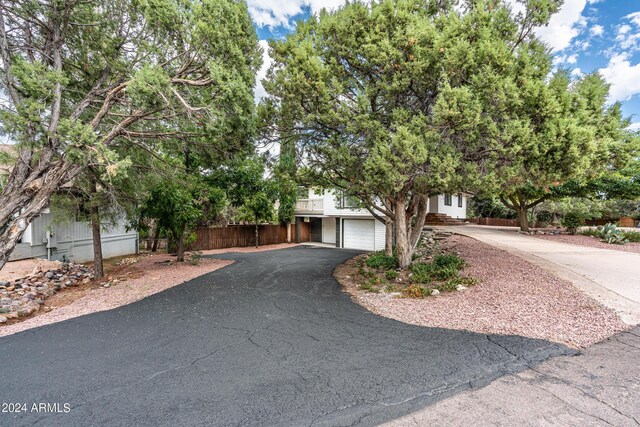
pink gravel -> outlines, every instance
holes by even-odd
[[[390,295],[369,293],[356,288],[353,283],[342,283],[356,301],[377,314],[407,323],[424,326],[466,330],[480,333],[524,336],[552,341],[579,348],[584,348],[609,337],[629,327],[611,310],[603,306],[580,291],[569,282],[558,278],[545,270],[504,251],[464,236],[455,235],[448,239],[447,244],[461,255],[468,264],[463,274],[479,279],[481,283],[460,292],[444,293],[438,296],[421,299],[395,298]]]
[[[602,241],[596,237],[583,235],[543,235],[535,234],[531,236],[541,239],[577,245],[602,249],[615,250],[640,254],[640,243],[636,242],[630,242],[624,245],[610,244]]]
[[[6,263],[0,272],[0,280],[7,281],[12,281],[16,279],[24,277],[30,274],[38,268],[39,268],[43,271],[60,268],[61,263],[57,261],[49,261],[45,259],[28,259],[24,260],[12,261]]]
[[[201,259],[199,265],[192,265],[186,262],[182,263],[175,263],[175,257],[164,254],[155,254],[138,258],[138,262],[131,264],[130,275],[139,277],[128,279],[117,283],[108,288],[100,287],[87,289],[85,295],[67,305],[59,307],[48,313],[43,313],[20,322],[0,326],[0,336],[5,336],[33,328],[96,312],[108,310],[129,304],[202,275],[217,270],[234,262],[229,260]],[[258,248],[233,248],[209,251],[202,251],[203,255],[216,254],[231,252],[259,252],[295,246],[291,244],[264,245]]]

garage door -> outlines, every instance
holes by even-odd
[[[362,220],[346,219],[343,221],[344,239],[343,248],[356,249],[373,251],[375,246],[375,227],[374,220]]]

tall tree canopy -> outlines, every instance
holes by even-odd
[[[559,71],[548,81],[535,80],[526,82],[527,88],[523,96],[524,101],[514,112],[529,122],[530,136],[525,147],[518,156],[518,171],[505,184],[501,199],[505,205],[517,212],[521,229],[525,232],[529,230],[528,210],[549,199],[578,195],[595,195],[599,191],[605,191],[614,197],[615,187],[633,184],[627,179],[617,176],[633,157],[637,143],[630,132],[625,129],[629,122],[621,116],[620,104],[607,105],[608,85],[598,74],[592,74],[573,82],[565,71]]]
[[[545,23],[558,8],[560,1],[526,0],[527,12],[515,16],[501,0],[481,0],[470,2],[462,9],[453,8],[453,2],[437,0],[381,0],[366,4],[361,1],[350,2],[335,12],[323,12],[298,26],[294,34],[271,44],[273,63],[265,87],[270,95],[266,102],[272,109],[293,115],[291,131],[305,150],[304,159],[311,171],[328,186],[346,189],[347,193],[358,197],[372,210],[393,220],[399,266],[407,267],[423,226],[429,196],[446,190],[467,189],[487,184],[497,189],[503,176],[510,176],[515,170],[511,162],[522,149],[529,134],[526,121],[511,113],[521,98],[519,76],[544,79],[548,70],[549,56],[544,47],[530,36],[534,27]]]
[[[0,193],[0,268],[4,265],[27,225],[47,205],[54,191],[72,180],[87,166],[98,166],[111,175],[128,164],[119,147],[146,150],[149,156],[162,156],[162,144],[150,143],[159,140],[173,141],[188,138],[216,146],[223,153],[230,141],[252,131],[254,110],[253,89],[261,57],[257,37],[243,0],[133,0],[47,1],[18,0],[0,3],[0,90],[9,98],[0,105],[1,130],[18,143],[19,157]]]

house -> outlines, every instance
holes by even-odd
[[[385,245],[385,225],[373,217],[369,211],[358,207],[357,201],[348,197],[342,196],[340,192],[332,191],[318,192],[310,188],[304,198],[299,198],[296,203],[295,214],[297,221],[309,222],[310,227],[311,241],[333,244],[337,247],[342,248],[366,250],[383,250]],[[453,195],[449,194],[432,196],[429,200],[428,213],[428,220],[440,223],[460,223],[466,218],[467,198],[466,192]]]
[[[55,221],[51,210],[47,208],[28,225],[10,257],[9,261],[31,258],[41,258],[64,261],[85,262],[93,260],[93,246],[91,226],[90,222],[74,218],[64,221]],[[124,218],[115,224],[103,225],[101,236],[102,248],[104,258],[134,254],[138,252],[138,235],[136,231],[127,229]],[[5,160],[0,162],[0,184],[5,178],[10,172],[12,163],[6,161],[6,155],[11,159],[17,154],[12,144],[0,144],[0,152],[5,155]]]
[[[80,221],[75,219],[63,222],[53,221],[53,214],[47,209],[28,225],[21,239],[10,256],[10,261],[29,258],[42,258],[62,261],[85,262],[93,260],[93,246],[91,225],[90,221]],[[124,220],[114,225],[104,225],[101,234],[102,250],[104,258],[134,254],[138,252],[138,233],[134,230],[127,230]]]

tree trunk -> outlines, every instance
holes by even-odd
[[[287,243],[291,243],[292,238],[291,227],[291,223],[287,222],[285,224],[287,228],[286,241]]]
[[[160,232],[161,231],[159,225],[156,224],[156,226],[154,232],[154,236],[153,238],[151,252],[156,252],[158,248]]]
[[[385,221],[385,253],[388,257],[393,255],[393,221],[387,217]]]
[[[518,220],[520,227],[521,231],[525,232],[529,232],[529,222],[526,208],[520,205],[519,207],[518,205]]]
[[[99,212],[99,208],[95,206],[91,208],[91,217],[92,235],[93,243],[94,267],[94,272],[95,278],[100,278],[104,276],[103,263],[103,256],[101,242],[101,228]]]
[[[184,239],[184,233],[182,233],[177,239],[177,262],[184,262],[184,254],[185,250]]]
[[[394,223],[395,227],[396,249],[396,254],[399,267],[403,269],[408,268],[411,262],[412,253],[407,224],[407,220],[405,206],[405,200],[403,198],[396,201],[395,212],[396,217]]]
[[[418,205],[415,222],[411,231],[410,239],[411,251],[412,255],[419,242],[422,235],[422,230],[424,226],[426,220],[426,216],[428,212],[428,195],[420,195]]]
[[[257,219],[256,218],[255,227],[255,247],[258,248],[259,246],[259,227]]]
[[[15,247],[28,225],[48,206],[51,195],[62,185],[70,180],[80,171],[79,167],[60,162],[52,166],[37,177],[28,176],[14,177],[18,173],[13,171],[9,180],[10,184],[6,185],[0,195],[0,236],[0,270],[4,267]],[[17,167],[16,171],[21,168]]]

